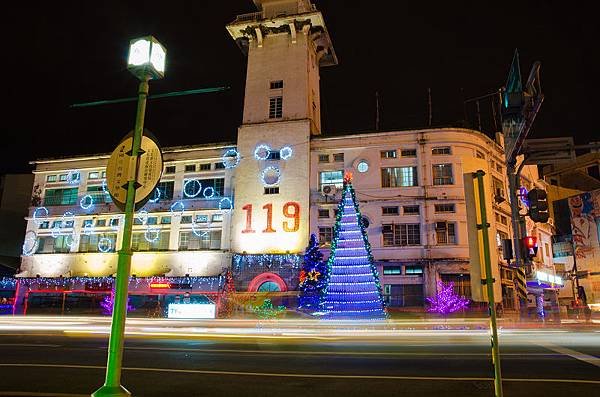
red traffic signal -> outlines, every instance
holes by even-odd
[[[537,247],[537,238],[532,236],[527,236],[523,238],[524,244],[524,246],[528,249],[533,249]]]

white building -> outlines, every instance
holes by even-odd
[[[327,136],[321,136],[319,80],[319,67],[338,64],[322,15],[308,0],[255,0],[259,12],[239,16],[226,28],[248,57],[243,123],[239,128],[237,144],[164,148],[164,168],[155,203],[148,203],[134,228],[132,273],[139,277],[214,277],[231,268],[238,290],[294,290],[297,286],[300,257],[311,233],[316,233],[327,252],[344,169],[354,171],[354,185],[363,215],[369,220],[368,233],[389,306],[422,306],[424,297],[435,294],[437,280],[453,281],[460,292],[482,302],[482,253],[473,215],[476,208],[472,172],[484,170],[490,241],[494,248],[499,237],[510,237],[510,210],[505,200],[506,180],[501,141],[469,129],[450,128]],[[21,268],[21,277],[86,277],[109,276],[116,272],[116,249],[121,246],[120,215],[103,190],[104,171],[109,154],[35,161],[34,192]],[[491,255],[497,295],[504,291],[505,307],[514,309],[516,298],[512,270],[502,264],[499,250],[493,249]]]

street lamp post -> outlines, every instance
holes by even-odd
[[[130,44],[128,62],[128,68],[140,81],[138,92],[138,102],[131,154],[133,171],[129,176],[127,183],[127,191],[125,205],[125,215],[122,246],[118,253],[118,262],[112,319],[106,373],[104,385],[92,394],[93,397],[110,397],[131,396],[131,393],[120,384],[121,380],[124,334],[127,308],[128,288],[132,255],[131,244],[133,219],[136,201],[136,185],[139,168],[139,157],[143,131],[146,103],[149,90],[149,80],[162,78],[164,76],[166,53],[165,49],[152,35],[138,39],[132,40]]]

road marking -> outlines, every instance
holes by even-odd
[[[549,343],[538,342],[537,344],[548,349],[564,355],[566,355],[587,363],[595,366],[600,367],[600,358],[573,350],[565,347]]]
[[[31,347],[61,347],[61,345],[53,344],[37,344],[19,343],[0,343],[0,346],[12,346]]]
[[[192,374],[223,375],[263,377],[302,378],[356,379],[402,380],[443,381],[493,381],[492,377],[434,377],[412,376],[378,375],[354,375],[332,374],[313,374],[279,373],[245,372],[233,371],[205,370],[160,368],[138,367],[124,367],[121,369],[129,371],[152,372],[181,373]],[[14,363],[0,363],[0,367],[31,367],[54,368],[91,369],[105,370],[106,366],[86,365],[54,364]],[[600,380],[572,379],[551,379],[503,378],[503,382],[525,382],[538,383],[542,382],[557,383],[600,384]]]

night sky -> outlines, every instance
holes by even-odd
[[[207,87],[230,86],[228,92],[154,100],[148,104],[146,124],[164,146],[234,141],[242,114],[246,60],[224,28],[236,15],[255,11],[252,0],[142,2],[80,1],[12,2],[3,5],[2,41],[3,53],[3,112],[0,172],[30,172],[29,161],[37,158],[107,152],[134,126],[135,103],[72,109],[69,104],[134,96],[138,82],[125,68],[129,39],[153,33],[167,48],[167,78],[151,83],[151,94]],[[321,69],[322,114],[324,135],[375,130],[375,91],[380,93],[381,131],[427,127],[427,88],[432,88],[433,126],[459,125],[466,118],[462,100],[495,91],[504,84],[514,50],[519,49],[524,80],[534,60],[542,61],[542,82],[545,98],[531,137],[574,136],[579,144],[600,139],[594,120],[599,107],[598,48],[599,27],[590,2],[529,1],[511,2],[452,1],[443,2],[323,0],[315,2],[325,17],[340,65]],[[473,121],[473,109],[467,107],[467,116]],[[484,113],[489,111],[489,103],[481,103]]]

